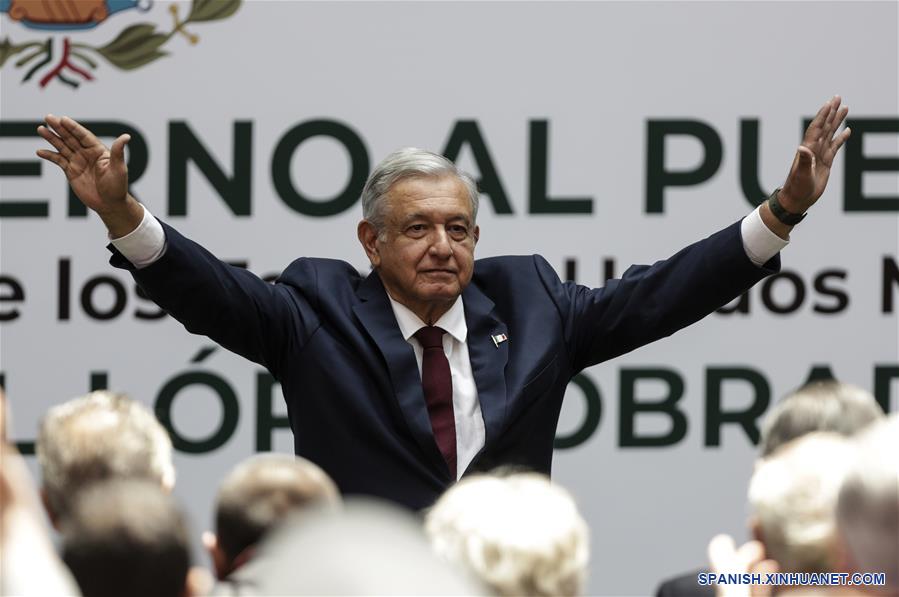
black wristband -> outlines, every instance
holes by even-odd
[[[778,195],[781,189],[782,188],[777,188],[769,197],[767,200],[768,205],[773,215],[781,222],[787,225],[794,226],[799,223],[805,218],[807,214],[794,214],[787,211],[781,204],[778,199]]]

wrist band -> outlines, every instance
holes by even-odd
[[[807,214],[794,214],[787,211],[781,204],[778,199],[778,195],[782,188],[777,188],[769,197],[767,200],[768,205],[773,215],[781,222],[787,225],[794,226],[799,223],[805,218]]]

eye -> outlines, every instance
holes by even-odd
[[[425,224],[413,224],[408,226],[406,230],[407,234],[414,237],[419,237],[423,236],[426,232],[427,228]]]
[[[468,235],[468,228],[463,225],[452,225],[447,228],[450,236],[456,240],[464,240]]]

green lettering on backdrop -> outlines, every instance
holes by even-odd
[[[548,190],[549,151],[548,146],[548,120],[531,120],[530,124],[529,161],[529,213],[534,214],[570,214],[593,213],[593,202],[592,197],[549,197]]]
[[[744,196],[753,207],[760,205],[771,193],[763,190],[758,178],[759,162],[759,119],[740,119],[740,183]]]
[[[649,119],[647,123],[646,213],[664,213],[664,191],[666,187],[697,185],[710,179],[717,171],[721,164],[723,153],[722,142],[714,128],[703,122],[696,120],[663,120]],[[698,166],[692,170],[668,171],[665,167],[665,140],[667,136],[692,136],[701,143],[704,151],[703,158]]]
[[[238,216],[251,216],[252,184],[252,121],[235,122],[233,128],[233,143],[232,170],[233,174],[229,177],[216,162],[185,121],[171,121],[169,125],[169,146],[168,211],[171,216],[187,216],[187,177],[188,163],[193,162],[224,201],[232,213]]]
[[[49,199],[23,199],[1,198],[0,203],[0,217],[48,217],[49,211]],[[0,161],[0,177],[36,177],[41,175],[41,160],[37,159],[32,160]],[[36,129],[42,122],[22,121],[2,121],[0,125],[0,138],[7,137],[39,137]]]
[[[730,367],[726,368],[709,367],[706,371],[705,438],[705,446],[719,446],[721,442],[721,427],[725,424],[737,424],[742,427],[747,436],[754,445],[758,443],[760,434],[756,422],[769,406],[771,393],[769,383],[761,373],[751,368]],[[754,397],[749,406],[742,410],[725,411],[722,404],[723,386],[727,382],[745,382],[751,385],[754,391]]]
[[[489,196],[496,214],[512,214],[513,211],[485,141],[480,131],[477,121],[456,121],[442,154],[449,160],[454,161],[458,158],[464,146],[469,146],[480,174],[477,182],[480,192]]]
[[[598,427],[601,419],[602,407],[599,390],[589,377],[582,373],[578,373],[571,380],[582,392],[584,396],[585,412],[583,421],[579,427],[569,435],[562,436],[558,435],[554,438],[554,449],[569,449],[582,444],[588,440]]]
[[[0,303],[10,302],[11,303],[19,303],[24,301],[25,295],[22,285],[13,276],[0,275],[0,289],[8,288],[9,293],[3,292],[0,296]],[[10,308],[12,309],[0,311],[0,322],[13,321],[19,317],[20,311],[16,308]]]
[[[825,283],[830,279],[845,280],[848,274],[845,270],[832,269],[828,269],[820,272],[815,278],[813,284],[815,289],[820,295],[833,298],[835,302],[829,306],[816,303],[813,308],[816,313],[829,314],[833,314],[841,312],[847,308],[849,304],[849,296],[845,291],[839,288],[829,286]]]
[[[271,172],[274,186],[280,198],[289,207],[300,214],[316,217],[327,217],[341,213],[354,205],[359,198],[369,173],[369,159],[367,150],[359,134],[347,125],[331,120],[311,120],[297,125],[284,134],[278,142],[272,159]],[[290,165],[291,159],[298,146],[307,140],[317,136],[331,137],[343,145],[350,157],[350,176],[344,189],[332,198],[323,200],[310,199],[295,188],[290,176]]]
[[[210,452],[224,445],[236,429],[239,418],[239,403],[234,389],[222,377],[206,372],[186,372],[173,377],[167,381],[157,396],[155,407],[156,416],[170,434],[174,448],[182,452],[195,454]],[[202,385],[212,390],[221,404],[222,416],[218,428],[206,438],[192,439],[184,436],[174,427],[171,415],[173,403],[179,392],[193,385]]]
[[[848,212],[856,211],[861,212],[899,211],[899,195],[885,196],[866,196],[863,192],[863,180],[865,172],[891,172],[899,176],[899,156],[887,157],[868,157],[863,154],[865,135],[892,133],[894,135],[899,133],[899,118],[849,118],[846,123],[852,130],[852,134],[846,144],[845,151],[844,196],[844,210]]]
[[[875,368],[874,393],[875,397],[885,412],[890,413],[890,388],[892,380],[899,380],[899,365],[877,365]]]
[[[749,314],[750,310],[750,295],[749,291],[745,291],[735,300],[728,304],[717,309],[716,312],[722,314],[730,314],[734,313]]]
[[[104,371],[91,371],[89,379],[89,392],[108,389],[108,373]]]
[[[803,386],[810,383],[820,381],[831,381],[837,379],[829,365],[825,364],[815,364],[812,368],[803,384]]]
[[[894,291],[896,286],[899,286],[899,266],[894,258],[884,256],[883,260],[882,277],[882,312],[885,314],[894,312]]]
[[[624,447],[645,447],[674,445],[682,440],[686,435],[688,426],[686,416],[677,406],[684,393],[684,382],[680,375],[673,370],[660,368],[621,368],[620,373],[620,407],[619,446]],[[657,435],[637,435],[635,429],[636,416],[641,413],[656,413],[670,417],[672,427],[668,433]],[[667,394],[660,400],[639,400],[635,392],[639,381],[658,380],[667,386]]]
[[[280,389],[280,385],[271,374],[264,372],[258,372],[256,378],[256,401],[257,405],[256,426],[256,452],[270,451],[272,447],[272,432],[276,429],[290,429],[289,417],[274,414],[273,406],[275,389]],[[280,390],[278,394],[280,400]]]

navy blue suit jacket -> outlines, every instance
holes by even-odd
[[[363,276],[345,261],[301,257],[288,266],[275,284],[266,283],[250,272],[225,264],[165,224],[167,247],[162,259],[137,271],[120,255],[113,255],[112,264],[129,269],[146,294],[193,333],[201,334],[267,368],[282,385],[297,453],[319,464],[333,477],[343,492],[377,495],[417,509],[429,506],[453,481],[433,437],[413,349],[402,337],[378,273]],[[486,444],[467,470],[486,470],[501,465],[518,465],[550,473],[554,437],[566,385],[583,368],[613,358],[689,325],[732,299],[780,266],[777,256],[760,269],[745,256],[739,222],[651,266],[633,266],[621,277],[596,290],[561,280],[541,256],[494,257],[475,261],[473,280],[462,294],[468,331],[468,349],[486,431]],[[508,341],[495,345],[490,336],[506,333]]]

